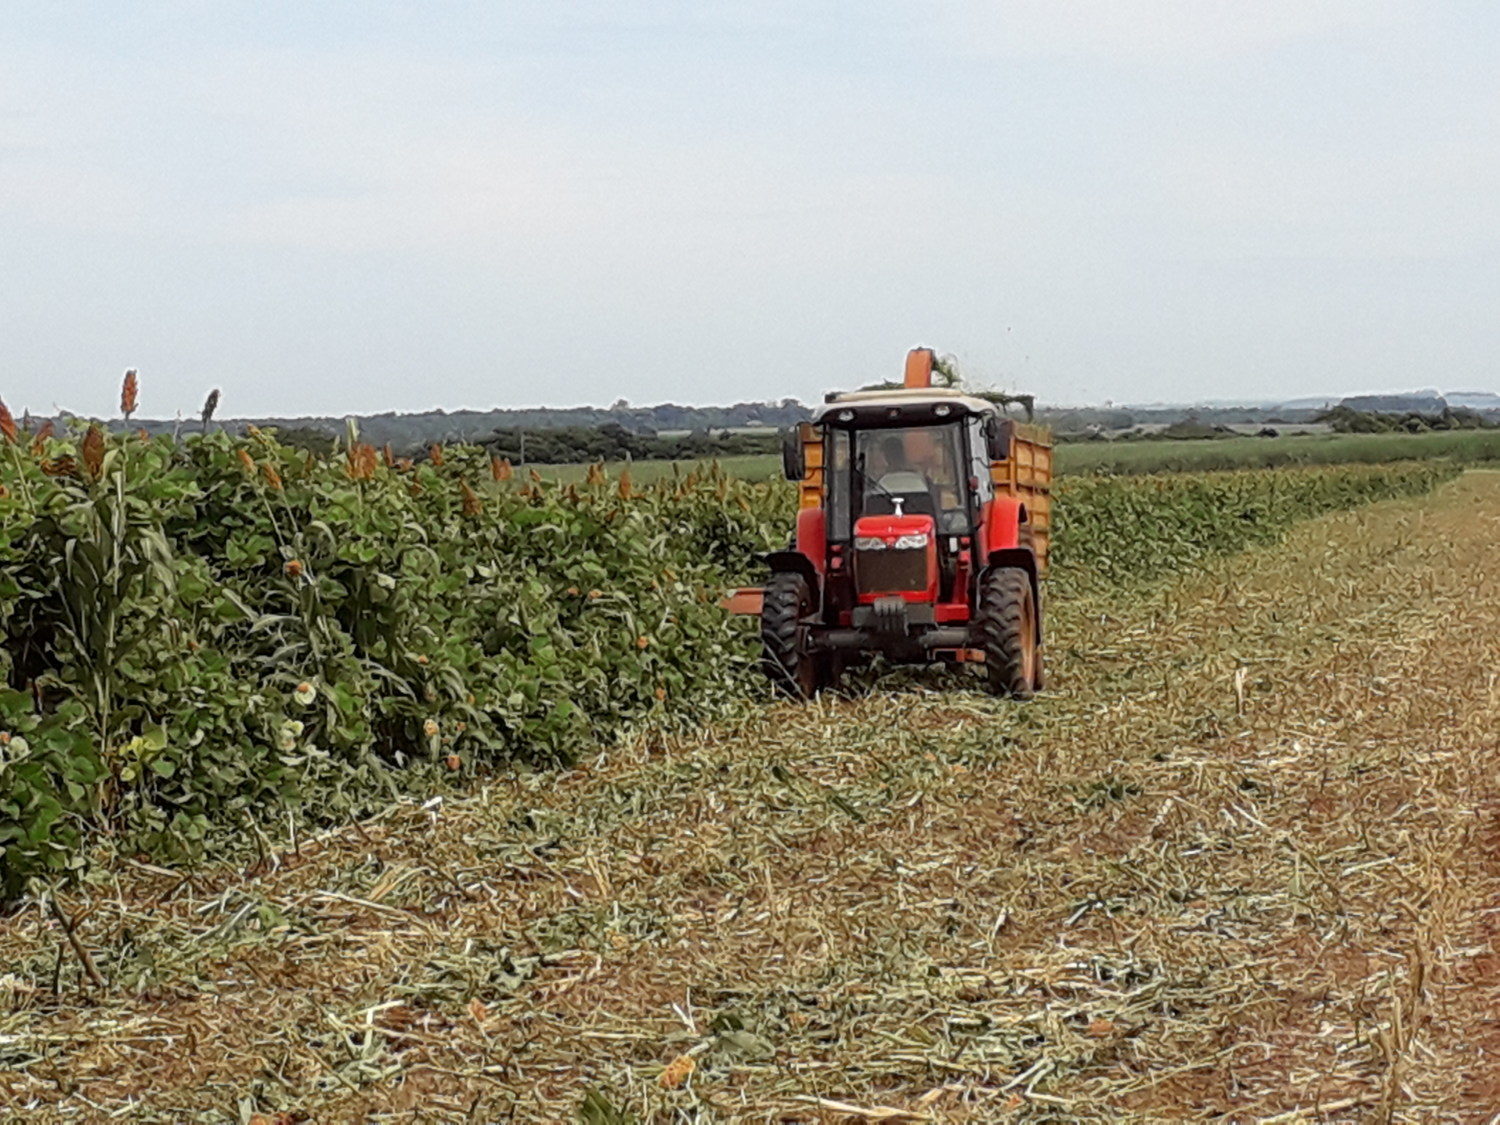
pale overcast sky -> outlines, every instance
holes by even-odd
[[[1500,7],[1477,0],[1066,0],[720,4],[669,0],[430,3],[75,3],[5,0],[0,19],[0,394],[16,409],[114,412],[120,372],[141,369],[144,415],[194,413],[208,387],[222,386],[226,415],[542,404],[813,398],[827,388],[897,375],[906,348],[923,342],[954,353],[979,377],[1056,402],[1186,400],[1422,386],[1500,388]]]

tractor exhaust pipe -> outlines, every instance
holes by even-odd
[[[935,356],[932,348],[920,347],[909,351],[906,361],[904,385],[907,388],[930,388],[932,384],[932,375]]]

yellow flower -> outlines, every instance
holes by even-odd
[[[423,729],[427,737],[434,738],[438,736],[440,729],[439,723],[435,719],[429,718],[424,722]]]
[[[307,706],[314,702],[316,695],[316,690],[312,684],[308,682],[302,682],[296,688],[294,694],[295,699],[300,705]]]

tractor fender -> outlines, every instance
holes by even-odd
[[[987,555],[999,550],[1021,546],[1021,526],[1029,522],[1029,516],[1024,502],[1014,497],[1001,495],[990,501],[985,522],[985,547]]]
[[[826,553],[826,521],[822,508],[805,508],[798,511],[794,544],[788,549],[769,553],[761,557],[772,573],[791,572],[799,574],[805,578],[817,604],[822,605],[822,578]]]
[[[819,576],[823,573],[827,551],[826,520],[825,513],[821,507],[809,507],[798,510],[796,521],[795,549],[812,562],[815,571]]]
[[[818,571],[811,559],[799,550],[792,549],[771,552],[761,557],[772,573],[791,572],[802,575],[816,595],[820,589],[821,585]]]

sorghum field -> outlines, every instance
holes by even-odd
[[[6,628],[0,774],[0,1114],[22,1121],[643,1121],[1488,1120],[1500,1092],[1495,1005],[1500,614],[1500,476],[1441,461],[1062,480],[1050,605],[1049,692],[1025,705],[969,693],[959,671],[880,672],[807,706],[774,703],[753,674],[753,637],[715,607],[722,586],[754,579],[754,553],[785,540],[790,492],[705,469],[643,484],[599,472],[559,485],[458,448],[406,465],[352,439],[335,458],[309,458],[263,435],[148,441],[87,432],[39,437],[11,429],[0,446],[0,609]]]

